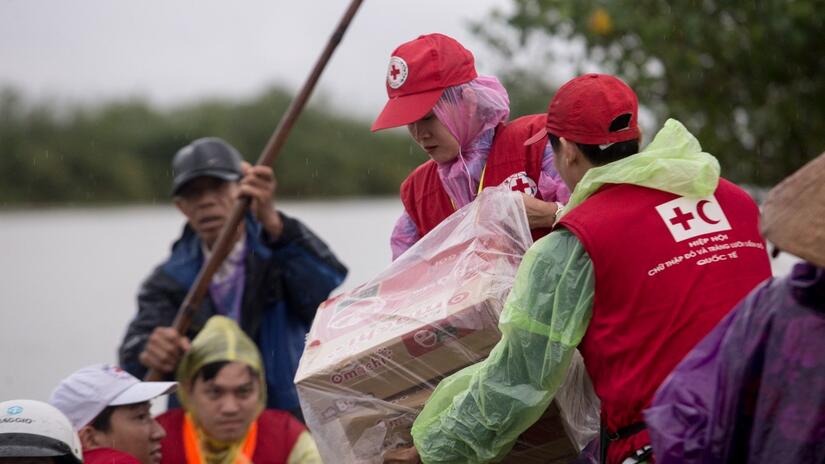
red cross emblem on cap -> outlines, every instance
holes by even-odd
[[[387,84],[393,89],[397,89],[404,84],[408,75],[408,67],[405,61],[401,58],[397,56],[392,56],[389,63],[387,75]]]
[[[535,197],[537,195],[538,191],[537,185],[534,180],[527,176],[526,172],[522,171],[522,172],[517,173],[510,176],[503,182],[507,187],[514,191],[518,191]]]

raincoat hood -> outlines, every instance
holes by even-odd
[[[457,208],[464,206],[475,198],[480,178],[493,141],[493,134],[496,127],[507,120],[509,116],[509,96],[497,78],[489,76],[480,76],[469,82],[447,88],[433,108],[434,114],[459,143],[460,149],[458,156],[452,160],[444,163],[438,163],[438,174],[445,189]]]
[[[588,170],[575,188],[565,211],[569,211],[589,197],[605,184],[631,184],[663,191],[690,198],[702,198],[714,192],[718,184],[720,175],[720,166],[718,160],[710,154],[703,151],[697,139],[676,119],[668,119],[649,145],[637,154]]]
[[[251,367],[258,373],[260,389],[260,410],[263,411],[266,403],[266,382],[264,376],[261,356],[255,344],[240,328],[232,319],[222,316],[212,316],[204,327],[192,341],[190,348],[183,357],[177,370],[176,377],[181,386],[177,393],[184,408],[189,412],[191,406],[188,396],[188,391],[195,376],[203,367],[211,363],[224,361],[229,362],[238,361]]]

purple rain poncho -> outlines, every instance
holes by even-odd
[[[458,210],[475,199],[484,167],[493,141],[495,128],[509,118],[509,95],[496,77],[480,76],[472,81],[447,88],[433,108],[434,114],[455,138],[460,146],[459,156],[451,161],[439,164],[437,172],[445,190]],[[543,158],[538,188],[545,200],[567,202],[571,194],[553,165],[553,152],[548,142]],[[421,238],[411,217],[404,211],[394,226],[390,239],[393,261]]]
[[[825,270],[809,263],[799,263],[788,277],[768,280],[754,290],[701,342],[690,352],[661,386],[645,415],[657,463],[825,463]]]

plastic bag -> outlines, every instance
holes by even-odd
[[[328,300],[319,307],[295,379],[304,417],[325,461],[340,463],[381,463],[384,450],[411,445],[410,429],[418,413],[440,380],[453,372],[484,359],[499,340],[498,319],[523,254],[532,242],[521,196],[503,187],[484,190],[475,201],[453,214],[406,252],[375,278],[351,291]],[[556,424],[572,436],[569,447],[574,456],[582,446],[578,435],[592,415],[584,412],[592,401],[581,401],[569,392],[559,398],[563,416],[574,424],[558,425],[558,412],[549,410],[543,425]],[[582,368],[567,379],[573,391],[583,384],[587,374]],[[532,438],[513,449],[528,452],[545,433],[534,433]]]
[[[600,426],[600,402],[585,367],[582,357],[577,350],[574,354],[565,379],[554,398],[560,409],[568,435],[573,439],[579,450],[583,449],[592,441],[597,438]]]

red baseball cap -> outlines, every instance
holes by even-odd
[[[587,74],[575,78],[564,84],[556,93],[548,106],[546,127],[529,138],[524,144],[529,145],[543,139],[549,133],[579,143],[591,145],[602,145],[630,140],[641,137],[637,121],[638,111],[638,100],[636,95],[628,85],[614,76],[603,74]],[[617,119],[626,115],[630,117]]]
[[[454,39],[442,34],[435,33],[421,36],[396,48],[391,55],[387,71],[386,86],[389,100],[371,127],[372,131],[401,126],[417,121],[426,115],[439,99],[446,88],[468,82],[477,77],[472,53]]]

